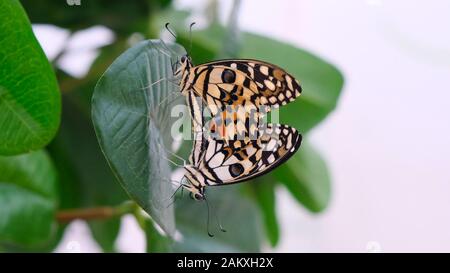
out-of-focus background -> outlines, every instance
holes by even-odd
[[[285,252],[381,252],[450,251],[450,169],[450,121],[450,2],[443,0],[428,1],[338,0],[287,0],[273,1],[243,0],[237,20],[240,29],[254,32],[296,45],[319,55],[339,68],[345,77],[345,85],[336,110],[309,135],[309,139],[326,159],[332,178],[332,198],[326,210],[319,214],[313,214],[300,207],[284,188],[277,189],[277,211],[281,229],[280,241],[273,251]],[[56,251],[60,252],[81,251],[93,252],[102,250],[91,238],[86,223],[76,220],[68,228]],[[145,237],[132,216],[125,216],[117,242],[118,250],[127,252],[144,251]],[[72,38],[73,53],[60,60],[60,66],[73,75],[83,75],[96,55],[95,49],[82,50]],[[34,31],[48,56],[64,43],[67,33],[63,30],[35,24]],[[79,41],[92,41],[92,48],[112,42],[110,30],[99,27],[88,31]],[[174,1],[177,9],[193,9],[193,14],[188,21],[196,21],[200,27],[205,20],[202,16],[203,1]],[[232,6],[232,1],[218,1],[221,21],[226,23]],[[273,250],[267,245],[265,251]]]

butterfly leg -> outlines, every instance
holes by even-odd
[[[186,160],[181,157],[175,153],[169,150],[167,150],[165,151],[171,154],[171,155],[180,160],[183,162],[183,166],[182,167],[186,166],[187,164],[186,165]]]
[[[160,154],[162,158],[163,158],[170,163],[177,167],[182,168],[185,166],[186,166],[186,161],[182,158],[174,153],[165,148],[164,145],[158,142],[158,143],[160,146],[160,148],[166,153],[162,153]],[[173,161],[173,160],[166,156],[166,154],[170,154],[178,159],[182,160],[183,161],[183,165],[181,165]]]

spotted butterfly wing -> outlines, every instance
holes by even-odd
[[[195,166],[187,166],[186,170],[190,173],[189,176],[193,177],[202,185],[214,186],[242,182],[262,175],[272,170],[287,160],[297,151],[300,146],[302,138],[295,128],[290,127],[286,125],[280,125],[268,124],[266,128],[262,131],[259,139],[249,142],[246,146],[239,148],[233,148],[226,145],[223,141],[213,140],[204,140],[206,144],[200,160]]]
[[[222,60],[203,64],[193,67],[191,75],[192,87],[196,93],[204,97],[207,104],[211,109],[213,114],[217,114],[218,110],[223,110],[224,105],[238,105],[247,106],[251,104],[258,106],[278,107],[286,104],[294,100],[300,95],[302,90],[300,84],[294,77],[278,66],[265,62],[254,60],[240,59],[242,60]]]
[[[206,143],[204,140],[204,130],[205,120],[202,113],[203,109],[203,104],[202,106],[201,100],[198,99],[193,92],[189,92],[187,96],[187,104],[189,108],[189,112],[191,116],[191,120],[193,135],[193,144],[190,156],[189,157],[189,162],[194,165],[195,165],[200,161],[200,157],[202,152],[205,148]]]
[[[182,82],[182,89],[189,89],[201,97],[217,123],[223,118],[223,122],[215,127],[221,127],[227,144],[229,139],[236,139],[238,135],[256,135],[259,126],[258,122],[264,113],[270,111],[270,107],[278,107],[294,100],[301,94],[301,88],[297,80],[284,70],[275,65],[261,61],[241,59],[243,60],[222,60],[199,65],[194,67],[190,63],[183,66],[190,73],[185,73]],[[227,114],[233,120],[226,125],[223,114]],[[248,139],[244,139],[244,143],[248,143]],[[233,115],[242,111],[243,114]]]

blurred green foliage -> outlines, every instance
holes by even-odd
[[[105,252],[116,252],[115,243],[120,227],[120,216],[130,213],[136,217],[147,238],[147,252],[183,251],[259,251],[266,240],[274,247],[281,236],[276,213],[276,189],[283,185],[300,204],[312,212],[321,212],[328,204],[331,193],[330,177],[324,159],[306,142],[292,159],[275,171],[252,182],[208,190],[210,200],[228,232],[214,232],[217,236],[211,239],[206,232],[206,207],[187,198],[177,201],[175,211],[176,227],[183,237],[183,241],[175,241],[161,234],[154,221],[135,206],[122,206],[123,202],[129,199],[108,165],[98,144],[90,117],[92,96],[96,82],[117,57],[129,47],[128,39],[135,33],[140,33],[147,39],[157,38],[165,23],[169,21],[177,33],[177,42],[189,49],[188,17],[190,12],[174,10],[169,0],[151,1],[81,1],[81,6],[70,6],[64,1],[36,0],[22,0],[21,3],[32,23],[52,24],[69,30],[71,34],[95,25],[103,25],[114,31],[116,39],[113,43],[102,48],[99,55],[84,78],[73,78],[58,67],[58,58],[64,54],[64,49],[53,62],[53,72],[31,30],[31,26],[18,0],[5,0],[0,3],[0,56],[3,68],[0,74],[0,179],[0,251],[51,251],[59,243],[67,224],[56,221],[60,213],[74,208],[109,207],[115,212],[110,218],[88,221],[93,237]],[[298,100],[280,109],[281,122],[296,127],[304,135],[324,119],[336,106],[343,84],[343,77],[337,69],[325,61],[306,51],[268,37],[242,32],[237,29],[238,7],[234,8],[226,27],[218,24],[214,1],[206,10],[210,23],[208,28],[193,32],[191,56],[196,64],[225,57],[256,58],[275,63],[300,79],[304,92]],[[131,181],[121,181],[127,191]],[[181,150],[186,151],[190,144],[186,143]],[[61,124],[58,134],[54,136],[61,119]],[[12,113],[6,120],[4,113]],[[56,87],[55,74],[60,88]],[[213,229],[216,220],[211,219]]]

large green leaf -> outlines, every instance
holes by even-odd
[[[54,136],[59,125],[61,107],[59,90],[53,70],[32,31],[30,23],[23,9],[17,0],[5,0],[0,2],[0,66],[0,154],[9,155],[17,154],[39,149],[46,145]]]
[[[260,251],[260,244],[262,237],[261,219],[259,210],[249,198],[241,193],[239,189],[243,185],[231,185],[223,187],[209,187],[207,190],[207,195],[210,208],[210,222],[209,227],[215,237],[209,237],[207,231],[207,205],[205,201],[199,202],[186,197],[176,202],[177,222],[177,229],[181,232],[183,237],[181,241],[174,244],[173,249],[178,252],[256,252]],[[226,232],[221,232],[218,227],[218,221],[222,222]]]
[[[57,204],[57,181],[56,172],[50,159],[44,151],[37,151],[17,156],[0,156],[0,244],[16,245],[25,247],[38,246],[43,246],[50,240],[55,230],[54,215]]]
[[[323,210],[329,202],[330,198],[331,185],[330,180],[330,175],[324,159],[306,142],[294,156],[281,167],[275,170],[273,174],[278,180],[284,184],[297,200],[307,208],[313,212],[318,212]]]
[[[174,220],[173,206],[169,206],[173,190],[170,181],[170,170],[167,153],[173,141],[171,134],[172,124],[176,121],[171,115],[172,106],[183,104],[184,100],[180,95],[178,85],[166,80],[159,80],[173,78],[171,63],[168,50],[158,40],[141,42],[129,49],[115,60],[99,81],[95,89],[92,101],[92,118],[100,145],[111,167],[126,191],[152,218],[167,233],[172,235],[175,229]],[[177,45],[170,45],[171,49],[178,55],[185,53],[184,49]]]

